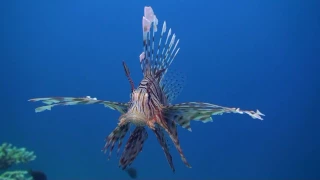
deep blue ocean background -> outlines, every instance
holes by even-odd
[[[0,93],[1,101],[0,108],[1,118],[0,143],[6,142],[35,151],[37,159],[30,164],[22,165],[23,169],[31,168],[46,172],[49,180],[68,179],[129,179],[128,175],[118,168],[118,159],[114,154],[109,162],[101,150],[104,144],[104,139],[116,126],[120,113],[97,105],[59,107],[40,113],[33,112],[42,103],[31,103],[26,100],[37,97],[60,96],[89,96],[104,100],[127,102],[129,98],[130,88],[121,64],[124,59],[130,68],[134,80],[137,85],[142,77],[139,61],[139,56],[142,51],[142,42],[141,21],[144,6],[152,5],[161,25],[165,19],[180,40],[181,49],[171,67],[187,75],[187,83],[182,92],[175,102],[202,101],[220,105],[252,110],[258,109],[266,115],[263,121],[252,119],[248,115],[228,114],[213,117],[214,122],[205,124],[196,121],[191,123],[193,133],[179,127],[178,131],[182,148],[193,169],[189,169],[183,164],[174,146],[170,147],[177,173],[172,172],[154,134],[150,132],[144,148],[132,165],[138,170],[140,179],[313,179],[320,179],[319,128],[319,92],[320,18],[319,13],[320,1],[284,0],[263,0],[259,1],[245,0],[139,0],[131,1],[89,0],[21,1],[0,1],[1,12],[0,39]]]

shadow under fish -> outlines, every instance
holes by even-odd
[[[29,175],[34,179],[32,180],[47,180],[47,177],[45,173],[41,171],[28,170],[30,171],[28,171]]]
[[[128,168],[124,170],[132,179],[136,179],[138,175],[137,170],[135,168],[129,167],[131,168]]]

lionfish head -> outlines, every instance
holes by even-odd
[[[148,112],[146,108],[145,107],[147,103],[148,99],[148,93],[134,90],[131,95],[131,99],[130,104],[128,111],[124,114],[120,116],[119,121],[120,119],[120,123],[126,124],[127,123],[132,123],[137,126],[146,126],[147,124],[148,118],[146,113]]]

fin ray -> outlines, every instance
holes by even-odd
[[[161,78],[160,84],[161,88],[169,102],[170,103],[174,100],[175,100],[177,96],[181,93],[186,82],[186,80],[185,76],[180,73],[170,70],[162,80]]]
[[[161,146],[165,154],[167,160],[173,172],[175,172],[175,168],[173,163],[172,161],[172,157],[169,151],[169,146],[168,146],[166,138],[162,128],[160,126],[156,125],[154,129],[152,129],[154,133],[155,133],[159,143],[160,143]]]
[[[163,122],[159,122],[159,124],[168,134],[173,143],[179,154],[181,159],[185,165],[189,168],[191,168],[191,165],[188,163],[186,158],[180,145],[176,124],[175,122],[167,118],[163,118],[164,121]]]
[[[118,142],[117,153],[118,155],[122,144],[123,137],[124,138],[128,131],[130,127],[130,123],[128,123],[120,126],[118,126],[105,138],[106,143],[102,150],[105,154],[106,153],[109,151],[108,159],[110,159],[116,142]]]

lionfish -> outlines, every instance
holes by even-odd
[[[130,102],[124,103],[100,100],[89,96],[83,97],[56,97],[38,98],[30,99],[31,102],[40,101],[47,105],[36,108],[34,112],[40,112],[48,110],[55,106],[91,104],[102,104],[106,107],[120,112],[121,114],[117,126],[106,138],[106,143],[102,150],[105,154],[109,150],[109,159],[116,143],[118,143],[117,152],[119,154],[122,141],[129,130],[131,125],[135,125],[135,128],[129,137],[120,158],[119,165],[123,170],[130,166],[137,156],[142,150],[144,142],[148,137],[146,127],[150,128],[154,133],[163,150],[167,160],[173,172],[175,171],[171,155],[169,151],[169,145],[166,138],[169,136],[180,155],[183,162],[187,167],[191,168],[180,146],[177,130],[177,124],[191,132],[190,122],[193,120],[200,121],[204,123],[211,122],[213,115],[220,115],[224,113],[233,113],[246,114],[255,119],[263,120],[261,116],[265,116],[259,110],[253,111],[240,110],[239,108],[235,108],[225,107],[208,103],[198,102],[189,102],[177,104],[171,104],[172,100],[179,94],[179,84],[176,80],[170,81],[170,77],[166,77],[168,69],[178,53],[180,48],[178,48],[179,38],[176,42],[176,34],[172,35],[171,27],[167,33],[166,21],[163,22],[160,38],[158,40],[158,45],[155,49],[155,36],[158,31],[158,20],[151,7],[147,5],[144,9],[144,15],[142,18],[143,40],[143,51],[140,56],[140,63],[143,74],[143,78],[138,87],[136,88],[130,75],[130,71],[125,62],[122,62],[126,76],[131,86]],[[164,41],[164,37],[166,33],[166,37]]]

